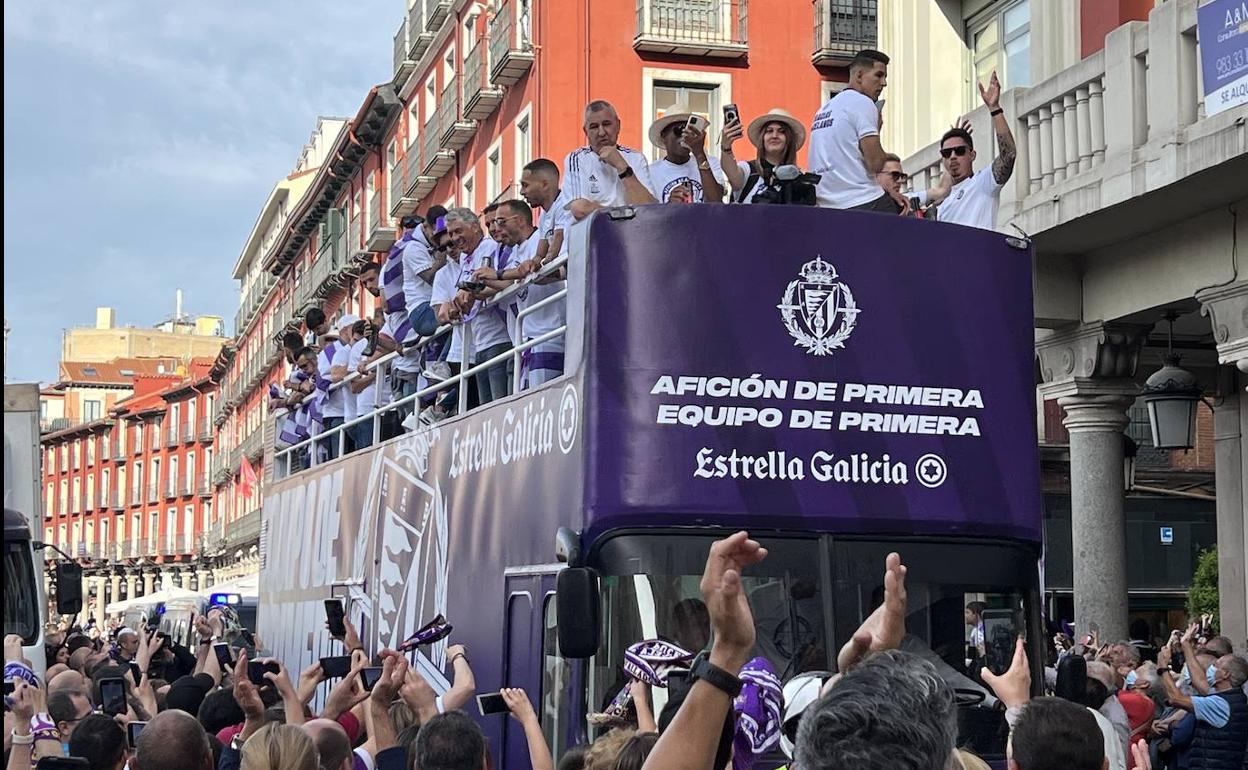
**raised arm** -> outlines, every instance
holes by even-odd
[[[746,181],[747,177],[741,170],[732,148],[733,143],[742,137],[744,131],[739,119],[727,124],[722,131],[720,143],[721,149],[721,166],[732,191],[740,192]]]
[[[992,165],[992,170],[995,181],[1000,185],[1004,185],[1012,175],[1017,154],[1017,148],[1009,124],[999,103],[1001,85],[996,72],[992,71],[988,88],[979,83],[979,90],[984,103],[989,109],[998,146],[998,154]]]
[[[452,645],[447,650],[448,661],[454,670],[454,674],[452,686],[443,697],[443,706],[446,711],[462,708],[472,698],[476,691],[475,678],[466,652],[466,648],[462,645]]]

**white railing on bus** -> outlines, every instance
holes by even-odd
[[[522,374],[521,363],[524,352],[566,334],[566,324],[529,340],[524,340],[523,319],[536,311],[567,297],[566,283],[564,288],[517,312],[517,337],[523,341],[518,345],[485,361],[469,367],[468,363],[473,353],[471,324],[461,324],[464,339],[461,348],[460,371],[446,380],[428,385],[405,397],[385,404],[378,404],[378,399],[383,398],[381,388],[388,378],[391,364],[399,355],[398,351],[391,351],[365,367],[376,373],[373,408],[369,412],[289,446],[276,450],[274,454],[274,479],[281,479],[291,474],[291,462],[296,453],[304,453],[309,468],[326,461],[319,457],[318,447],[328,447],[330,441],[337,444],[336,458],[345,455],[347,430],[371,420],[373,444],[381,441],[381,418],[387,413],[412,405],[412,413],[419,415],[419,400],[432,394],[458,387],[458,415],[467,412],[468,393],[466,384],[474,376],[510,359],[513,363],[513,393],[519,392]],[[539,279],[553,275],[567,264],[568,259],[566,255],[549,262],[542,270],[514,283],[482,303],[482,310],[507,302]],[[457,324],[442,324],[432,335],[420,339],[407,349],[424,350],[431,342],[451,332]],[[364,376],[357,369],[330,386],[330,391],[341,389]],[[289,410],[278,410],[269,419],[284,419]]]

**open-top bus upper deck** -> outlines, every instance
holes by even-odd
[[[293,667],[335,649],[319,630],[325,597],[344,594],[372,649],[396,645],[438,612],[451,619],[456,639],[490,651],[473,656],[479,691],[522,685],[537,699],[552,743],[563,746],[612,690],[623,646],[656,634],[704,644],[697,622],[697,579],[709,540],[724,530],[747,529],[766,539],[774,553],[748,585],[759,606],[760,648],[783,674],[831,666],[831,653],[870,608],[886,550],[911,541],[915,638],[949,662],[951,681],[963,681],[963,603],[979,597],[1038,631],[1037,561],[1042,529],[1035,414],[1030,254],[1026,243],[981,230],[871,214],[778,206],[653,206],[604,211],[573,230],[568,272],[565,373],[560,379],[274,482],[266,493],[262,527],[261,637]],[[590,675],[575,675],[553,646],[555,533],[562,526],[578,533],[579,561],[603,572],[603,642]],[[414,659],[436,689],[448,686],[443,643]]]

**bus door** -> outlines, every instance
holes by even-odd
[[[505,687],[522,688],[528,695],[539,718],[548,745],[557,757],[578,733],[571,717],[573,711],[570,698],[574,692],[572,662],[559,657],[555,626],[555,573],[561,565],[508,571],[505,578],[506,601],[505,605],[506,621],[503,680]],[[527,744],[522,727],[516,720],[508,718],[503,725],[504,737],[500,763],[503,770],[530,767]]]

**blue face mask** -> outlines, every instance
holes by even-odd
[[[1132,687],[1137,683],[1138,677],[1136,671],[1132,670],[1126,675],[1125,680],[1125,685],[1128,689]]]
[[[1215,685],[1217,674],[1216,664],[1210,664],[1206,672],[1208,684],[1211,686]]]

